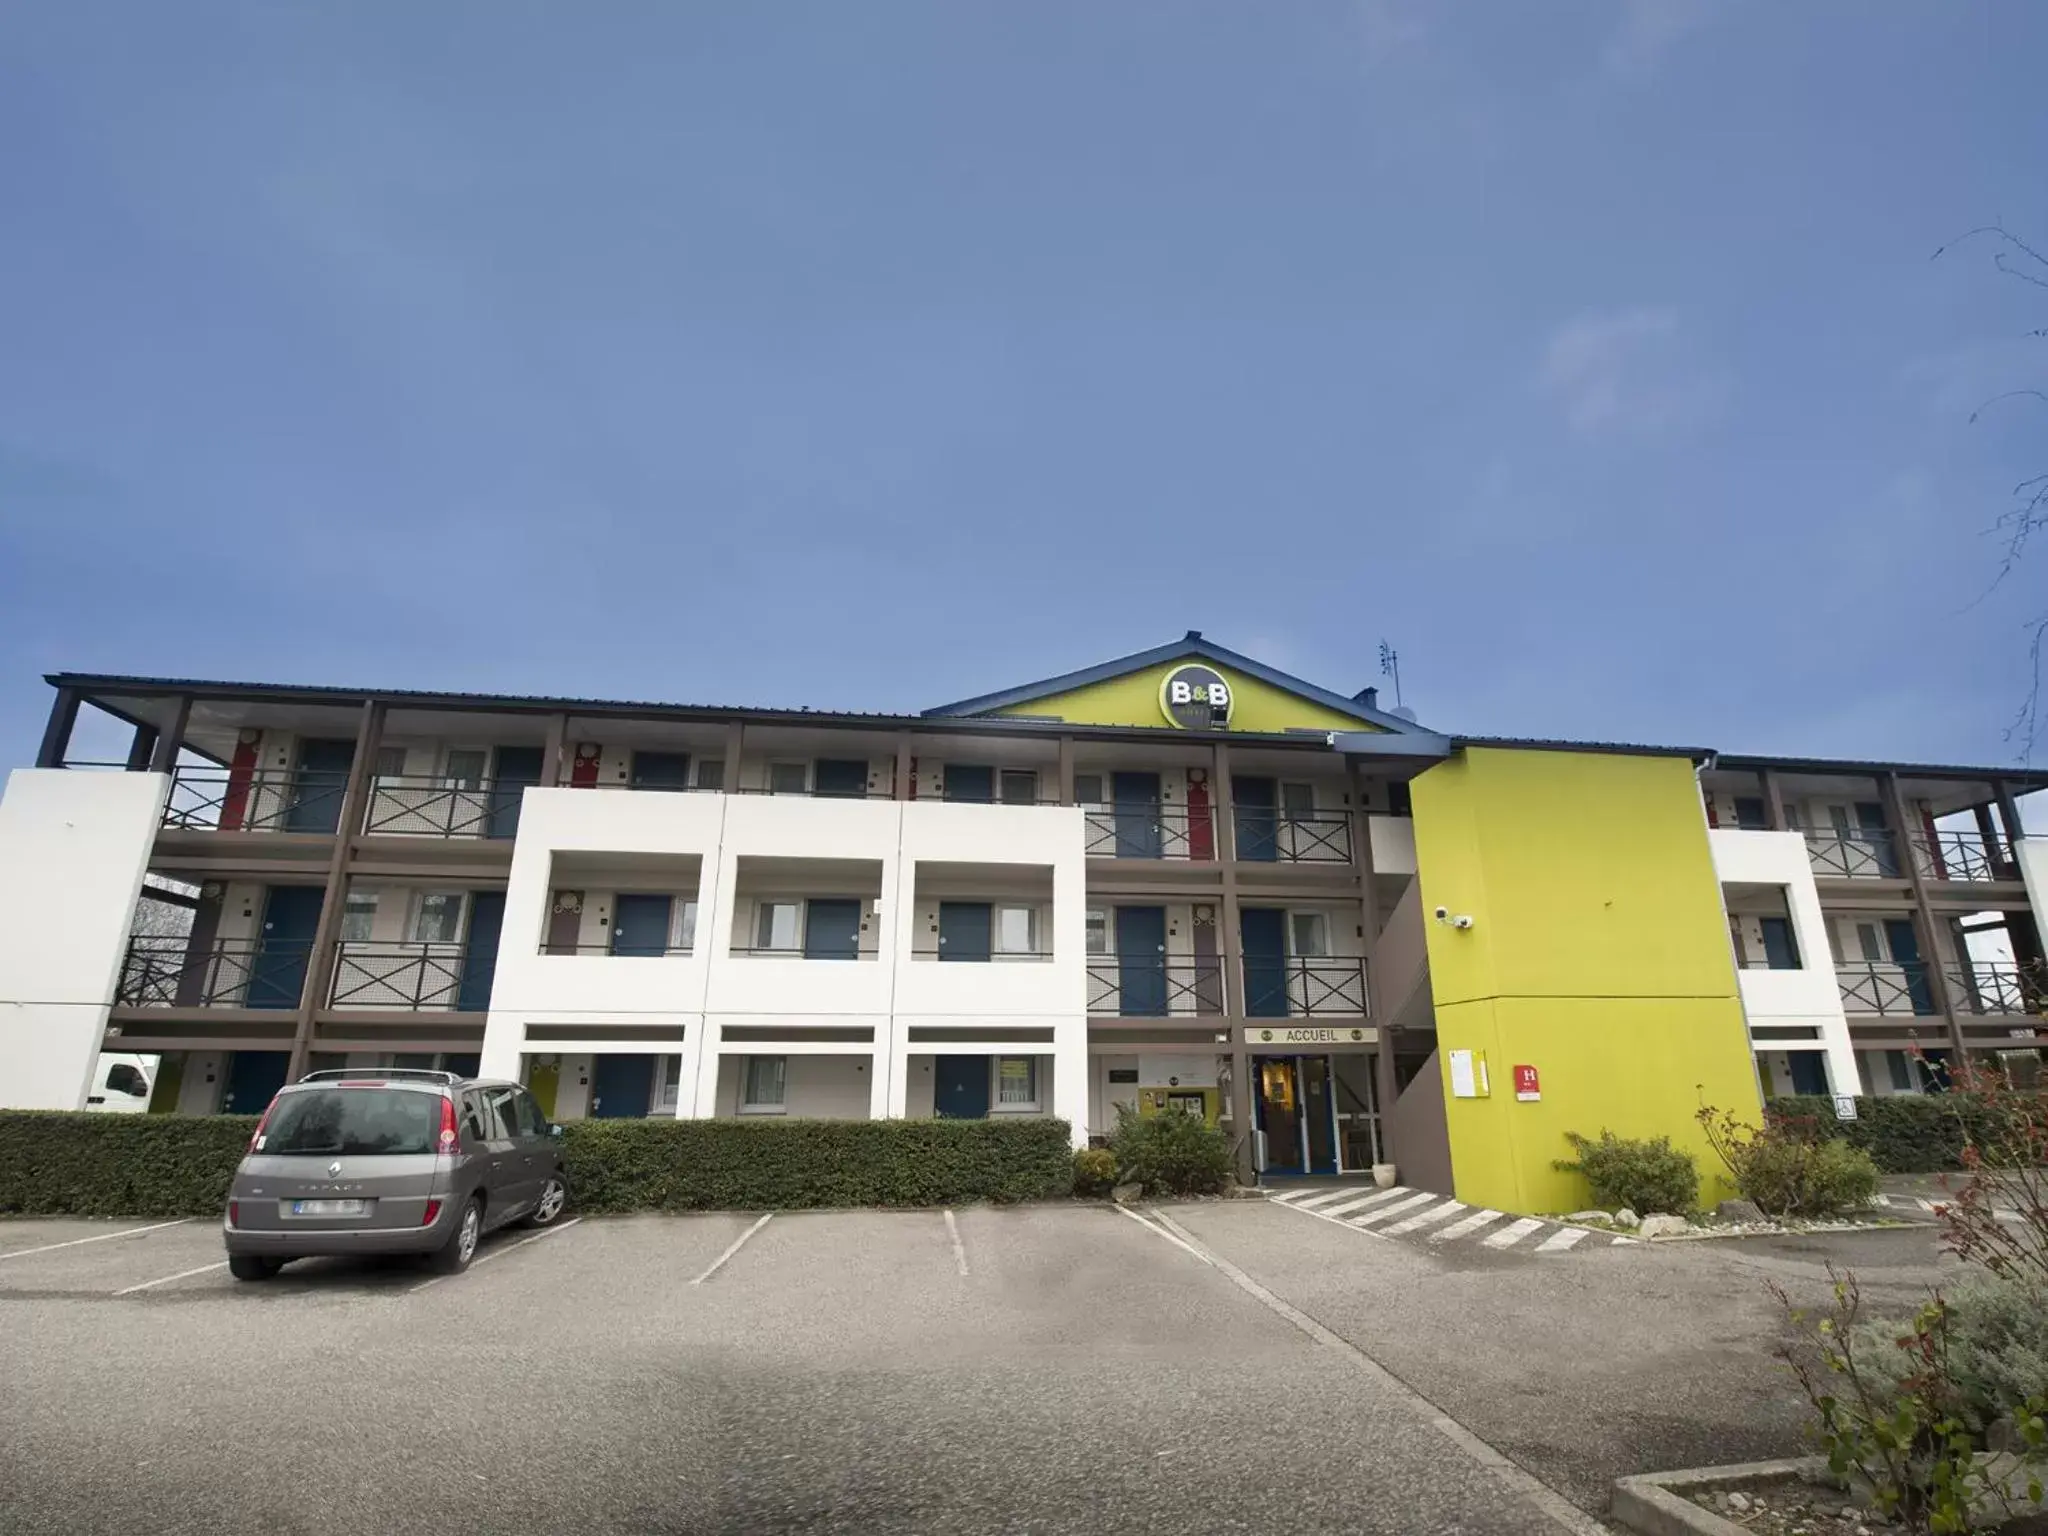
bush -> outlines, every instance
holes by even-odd
[[[1934,1094],[1905,1094],[1858,1098],[1856,1120],[1837,1120],[1831,1099],[1820,1096],[1790,1096],[1771,1099],[1766,1107],[1769,1118],[1812,1123],[1818,1136],[1842,1140],[1869,1152],[1881,1173],[1930,1173],[1963,1170],[1966,1146],[1994,1143],[2006,1135],[2010,1114],[1996,1097],[1978,1093],[1950,1092]]]
[[[1740,1194],[1770,1216],[1816,1218],[1840,1214],[1869,1205],[1878,1192],[1879,1172],[1869,1153],[1843,1140],[1826,1136],[1816,1121],[1779,1114],[1767,1115],[1763,1127],[1748,1126],[1727,1112],[1703,1108],[1698,1116],[1714,1149],[1723,1159]]]
[[[1140,1181],[1148,1191],[1182,1194],[1218,1193],[1230,1183],[1232,1172],[1229,1142],[1222,1132],[1199,1116],[1173,1112],[1139,1115],[1127,1105],[1118,1104],[1118,1124],[1110,1145],[1123,1179]]]
[[[1621,1138],[1604,1129],[1596,1142],[1573,1132],[1566,1134],[1578,1155],[1577,1161],[1558,1161],[1557,1170],[1583,1174],[1592,1188],[1594,1201],[1611,1210],[1626,1207],[1641,1215],[1660,1213],[1683,1215],[1694,1209],[1698,1199],[1698,1171],[1691,1155],[1674,1148],[1666,1136],[1647,1141]]]
[[[566,1124],[564,1146],[572,1204],[585,1212],[928,1205],[1065,1196],[1074,1179],[1067,1124],[1059,1119],[884,1121],[590,1120]],[[235,1166],[254,1130],[255,1118],[0,1112],[0,1213],[145,1216],[214,1215],[222,1210]]]
[[[1073,1174],[1074,1192],[1077,1196],[1098,1197],[1108,1194],[1118,1182],[1118,1168],[1115,1154],[1107,1148],[1091,1147],[1078,1150],[1073,1155]]]

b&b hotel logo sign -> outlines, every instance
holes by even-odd
[[[1163,679],[1160,691],[1161,709],[1168,721],[1177,727],[1191,729],[1220,729],[1228,726],[1234,705],[1233,692],[1227,681],[1214,668],[1198,664],[1185,664],[1174,669]]]

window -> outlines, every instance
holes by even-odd
[[[377,751],[374,768],[375,777],[389,778],[402,776],[405,772],[407,752],[403,746],[382,746]]]
[[[808,786],[807,764],[799,762],[778,762],[769,764],[769,792],[775,794],[804,794]]]
[[[1290,916],[1293,949],[1292,954],[1297,957],[1323,957],[1329,954],[1325,915],[1319,912],[1293,912]]]
[[[1004,769],[1000,778],[1000,802],[1007,805],[1031,805],[1036,803],[1038,798],[1038,774],[1032,770]]]
[[[1280,787],[1282,812],[1286,820],[1297,824],[1311,820],[1315,811],[1313,785],[1306,783],[1283,783]]]
[[[481,1143],[488,1139],[481,1103],[480,1094],[463,1094],[460,1107],[463,1133],[467,1139],[474,1143]]]
[[[107,1092],[122,1094],[133,1097],[145,1096],[148,1091],[148,1084],[140,1070],[131,1063],[117,1063],[109,1068],[106,1079]]]
[[[516,1134],[523,1139],[536,1139],[546,1137],[548,1133],[547,1122],[536,1101],[528,1091],[521,1089],[514,1094],[512,1105]]]
[[[1037,1107],[1036,1077],[1036,1057],[1003,1057],[997,1061],[997,1103],[1000,1107],[1015,1109],[1031,1109]]]
[[[633,788],[649,790],[684,790],[689,784],[689,758],[687,753],[664,751],[637,750],[632,754],[631,783]]]
[[[422,893],[415,918],[413,937],[415,941],[433,943],[454,943],[460,935],[463,896],[460,892]]]
[[[681,905],[676,947],[679,952],[688,953],[693,951],[698,902],[685,900]]]
[[[499,1088],[486,1091],[482,1096],[482,1109],[486,1130],[491,1140],[513,1140],[517,1134],[517,1123],[513,1089]]]
[[[802,908],[798,902],[764,901],[759,904],[756,940],[756,948],[763,950],[795,951],[801,948],[800,933]]]
[[[292,1091],[279,1095],[258,1148],[271,1155],[328,1156],[429,1153],[436,1147],[441,1121],[441,1095],[409,1088],[312,1088]]]
[[[1883,939],[1877,924],[1865,922],[1856,924],[1856,935],[1861,957],[1867,963],[1881,963],[1885,958]]]
[[[723,759],[707,759],[700,761],[697,770],[697,786],[700,790],[713,791],[722,791],[725,783],[725,763]]]
[[[1094,908],[1086,911],[1086,953],[1092,956],[1105,956],[1111,953],[1109,935],[1108,913],[1106,909]]]
[[[346,896],[342,923],[339,937],[345,941],[365,941],[371,939],[378,899],[374,893],[351,893]]]
[[[1737,828],[1754,830],[1767,829],[1768,821],[1765,803],[1761,797],[1736,796],[1733,801]]]
[[[681,1057],[676,1055],[661,1057],[661,1073],[655,1098],[650,1112],[654,1114],[674,1114],[678,1104],[681,1069]]]
[[[1913,1077],[1910,1060],[1906,1051],[1894,1050],[1885,1053],[1889,1079],[1894,1092],[1909,1092],[1913,1090]]]
[[[1082,806],[1100,807],[1105,804],[1103,793],[1103,777],[1099,774],[1077,774],[1074,780],[1076,802]]]
[[[996,953],[1025,955],[1036,952],[1035,909],[1028,906],[999,906],[995,908],[994,947]]]
[[[784,1110],[786,1098],[786,1058],[778,1056],[752,1056],[744,1058],[741,1113],[779,1113]]]
[[[472,790],[481,789],[485,775],[488,753],[483,749],[450,749],[447,754],[443,779],[445,788]]]
[[[1832,827],[1837,836],[1846,837],[1851,833],[1852,827],[1847,806],[1831,805],[1827,809]]]

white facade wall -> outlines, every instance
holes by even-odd
[[[26,768],[10,774],[0,812],[0,957],[0,1108],[82,1110],[93,1077],[147,865],[167,796],[170,780],[162,774]]]
[[[1783,887],[1801,967],[1795,970],[1743,969],[1738,973],[1741,996],[1755,1051],[1764,1052],[1786,1050],[1786,1042],[1755,1039],[1759,1027],[1812,1027],[1816,1032],[1816,1046],[1824,1052],[1833,1093],[1860,1093],[1860,1074],[1841,999],[1835,961],[1803,837],[1795,832],[1747,831],[1717,827],[1708,836],[1717,874],[1721,882]]]
[[[2014,840],[2015,854],[2026,890],[2029,906],[2039,922],[2048,928],[2048,836],[2028,835]]]
[[[1413,819],[1406,817],[1372,815],[1367,818],[1371,847],[1374,874],[1414,875],[1418,872]]]

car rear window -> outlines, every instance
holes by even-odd
[[[435,1148],[441,1123],[441,1096],[407,1088],[333,1088],[306,1089],[279,1097],[257,1150],[270,1155],[353,1155],[431,1153]]]

